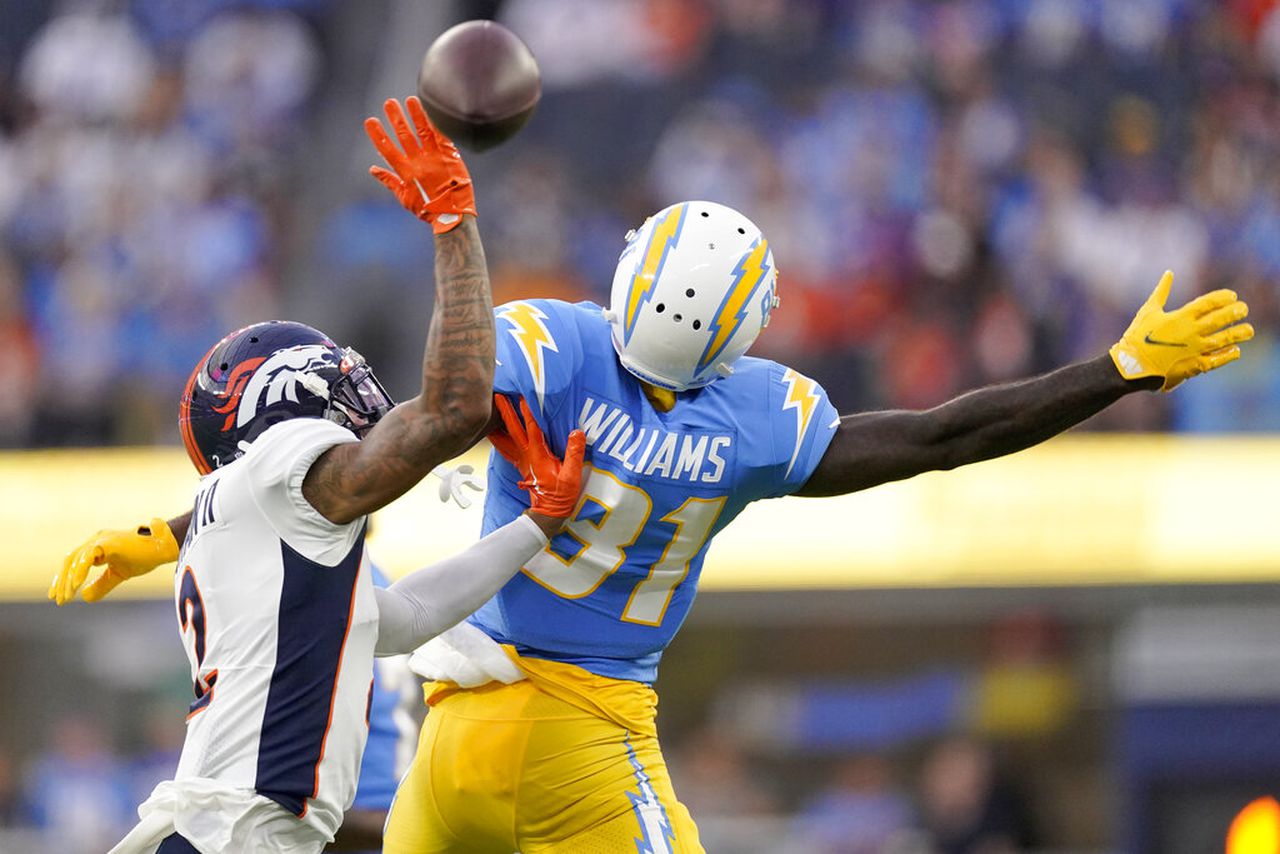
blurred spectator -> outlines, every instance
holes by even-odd
[[[68,717],[56,722],[50,734],[48,750],[29,772],[26,792],[32,823],[46,832],[50,850],[87,853],[104,851],[114,845],[134,821],[132,794],[126,770],[111,750],[107,733],[91,718]]]
[[[672,777],[678,796],[694,816],[722,817],[771,815],[777,812],[780,806],[776,794],[770,790],[759,770],[752,767],[741,746],[729,736],[709,729],[694,732],[672,756]]]
[[[1280,321],[1280,88],[1280,13],[1271,2],[1217,4],[1204,0],[973,0],[848,3],[766,0],[513,0],[485,4],[526,39],[539,57],[546,92],[535,117],[515,144],[469,161],[476,176],[496,295],[606,299],[623,234],[648,214],[679,199],[706,198],[739,207],[771,237],[783,302],[759,349],[817,376],[842,410],[931,405],[968,387],[1015,378],[1104,351],[1167,267],[1176,270],[1174,302],[1211,287],[1236,286],[1249,300],[1260,331]],[[0,376],[0,443],[173,442],[172,398],[203,347],[232,327],[297,305],[390,370],[417,346],[412,306],[423,307],[424,242],[377,203],[322,187],[321,174],[346,165],[311,138],[331,102],[311,97],[319,83],[346,79],[330,60],[377,40],[322,0],[195,1],[21,5],[62,14],[23,14],[0,67],[0,257],[0,329],[24,356]],[[1280,430],[1280,402],[1269,352],[1255,345],[1232,371],[1166,396],[1133,396],[1089,423],[1099,429]],[[105,409],[101,389],[128,375],[127,405]],[[318,285],[298,275],[309,252],[329,262]],[[20,385],[36,358],[42,398]],[[304,215],[320,199],[337,212],[329,217]]]
[[[0,251],[0,342],[4,342],[5,352],[0,362],[0,447],[22,446],[29,443],[39,371],[39,356],[34,332],[31,327],[22,302],[21,280],[16,266]]]
[[[913,812],[908,798],[894,784],[892,767],[884,757],[868,754],[843,760],[836,768],[828,785],[803,804],[795,820],[795,837],[802,850],[816,854],[881,854],[885,852],[906,850],[915,836]]]
[[[0,751],[0,828],[9,828],[16,827],[22,822],[21,799],[18,775],[12,759],[7,753]]]
[[[131,787],[131,803],[140,805],[149,797],[157,784],[165,780],[173,779],[179,761],[186,732],[184,719],[176,714],[174,706],[170,701],[155,704],[148,709],[143,720],[143,745],[132,757],[128,769]]]
[[[25,92],[39,110],[49,118],[65,121],[99,122],[128,119],[138,108],[147,91],[154,68],[154,60],[148,47],[127,17],[87,12],[73,12],[53,19],[33,39],[22,62],[20,77]]]
[[[921,772],[920,797],[921,817],[937,854],[1011,854],[1036,846],[1025,805],[1018,793],[997,778],[994,760],[989,747],[971,740],[956,738],[938,744],[927,757]]]
[[[1081,687],[1070,666],[1063,636],[1065,630],[1059,621],[1048,614],[1037,612],[1021,612],[1002,617],[989,627],[984,661],[976,677],[972,702],[970,727],[986,736],[1007,739],[1043,736],[1067,725],[1077,712]]]

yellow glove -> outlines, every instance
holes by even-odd
[[[1173,282],[1173,272],[1167,270],[1120,340],[1109,351],[1118,370],[1125,379],[1159,376],[1164,380],[1161,390],[1168,392],[1188,378],[1220,367],[1241,357],[1238,344],[1253,338],[1255,329],[1249,324],[1240,322],[1248,315],[1248,307],[1232,290],[1222,289],[1201,296],[1172,312],[1163,311]]]
[[[66,556],[61,570],[53,579],[47,596],[60,606],[73,599],[77,591],[85,581],[91,567],[105,565],[106,569],[84,589],[81,595],[86,602],[96,602],[104,597],[124,580],[145,574],[160,565],[177,561],[180,547],[166,522],[157,518],[133,531],[101,531]]]

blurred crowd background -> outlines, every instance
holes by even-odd
[[[175,442],[174,399],[187,372],[212,341],[237,325],[284,314],[314,321],[363,350],[402,393],[410,392],[432,253],[425,232],[363,173],[374,157],[359,124],[386,96],[411,94],[419,55],[439,22],[494,13],[526,37],[542,64],[545,98],[519,142],[470,160],[498,299],[537,294],[604,301],[625,231],[672,201],[703,197],[736,206],[758,221],[776,247],[783,307],[758,347],[822,380],[841,409],[931,405],[971,386],[1027,375],[1105,350],[1167,267],[1176,270],[1175,301],[1223,285],[1245,294],[1262,335],[1240,367],[1169,398],[1137,398],[1097,420],[1110,429],[1253,430],[1280,427],[1280,361],[1273,344],[1280,262],[1280,17],[1272,0],[883,0],[520,0],[426,4],[380,0],[353,9],[323,0],[72,0],[7,0],[0,43],[0,324],[7,353],[0,371],[0,443],[10,446]]]
[[[360,125],[387,97],[412,95],[418,58],[433,36],[458,19],[496,15],[528,41],[542,65],[544,98],[529,126],[509,147],[469,157],[497,302],[530,294],[605,302],[624,233],[663,205],[694,197],[733,205],[758,222],[775,246],[782,304],[757,349],[821,380],[840,410],[929,406],[979,384],[1012,379],[1105,351],[1167,267],[1176,270],[1174,301],[1226,286],[1248,299],[1259,335],[1237,367],[1168,395],[1133,396],[1088,425],[1107,430],[1280,431],[1280,78],[1280,5],[1274,0],[502,0],[459,2],[292,0],[0,0],[0,448],[177,443],[176,398],[192,365],[217,338],[239,325],[278,316],[307,320],[366,353],[394,394],[411,394],[430,300],[431,236],[364,173],[374,156]],[[952,613],[942,591],[925,617],[903,599],[868,619],[852,643],[846,618],[772,620],[788,639],[762,644],[738,618],[695,618],[663,666],[664,728],[677,783],[714,851],[817,852],[1194,851],[1196,811],[1245,797],[1148,782],[1179,757],[1187,725],[1236,733],[1225,718],[1134,720],[1112,678],[1127,649],[1160,650],[1167,629],[1207,618],[1125,612],[1133,598],[1052,617],[998,597]],[[34,708],[63,710],[37,722],[14,704],[0,710],[10,734],[0,746],[0,850],[101,851],[132,819],[134,806],[172,768],[188,684],[167,606],[150,603],[125,627],[96,616],[59,636],[46,614],[12,608],[0,626],[0,666]],[[1250,774],[1280,740],[1225,688],[1217,707],[1258,738],[1221,744]],[[101,677],[107,715],[81,714],[70,672]],[[1266,660],[1274,632],[1240,642]],[[107,639],[89,653],[73,639],[94,632]]]

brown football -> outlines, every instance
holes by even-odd
[[[514,33],[496,22],[474,19],[452,27],[437,38],[424,55],[419,73],[418,92],[428,115],[442,132],[460,146],[475,151],[483,151],[506,141],[526,123],[537,104],[541,94],[540,73],[532,52]]]

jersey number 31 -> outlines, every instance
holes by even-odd
[[[588,596],[626,561],[625,549],[635,543],[650,520],[653,501],[643,489],[623,482],[607,471],[592,467],[577,514],[556,541],[569,537],[578,550],[567,557],[548,546],[523,567],[526,574],[559,596],[574,599]],[[660,625],[676,588],[687,575],[691,561],[702,549],[725,502],[725,497],[710,499],[691,497],[659,520],[676,528],[657,561],[649,566],[648,574],[636,584],[621,615],[622,621],[653,626]]]

